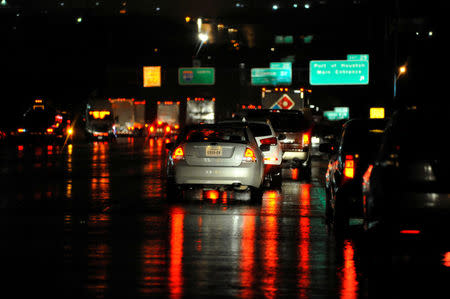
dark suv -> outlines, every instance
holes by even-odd
[[[302,111],[296,110],[285,110],[263,109],[256,110],[249,110],[244,113],[244,116],[249,120],[269,119],[279,139],[283,153],[282,160],[282,164],[284,168],[299,168],[301,177],[310,178],[311,174],[311,143],[312,121],[307,118]]]
[[[333,224],[336,232],[340,232],[348,226],[350,218],[363,218],[363,205],[361,185],[363,176],[369,164],[373,162],[380,145],[383,131],[385,126],[385,121],[378,119],[353,119],[346,122],[343,126],[339,142],[335,145],[325,143],[321,144],[319,149],[330,154],[328,166],[325,176],[326,204],[326,219],[329,224]],[[335,151],[330,149],[335,147]]]
[[[391,236],[393,240],[413,239],[426,241],[448,242],[448,234],[450,227],[450,192],[449,177],[450,161],[447,140],[448,117],[445,109],[438,109],[412,106],[395,112],[386,128],[380,150],[374,163],[369,166],[364,176],[363,187],[365,223],[364,228],[368,230],[386,233]]]

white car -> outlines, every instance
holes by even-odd
[[[265,171],[265,179],[269,182],[271,187],[280,188],[282,181],[282,158],[283,154],[280,142],[269,120],[247,120],[243,119],[242,121],[236,120],[227,120],[219,122],[221,123],[239,123],[243,122],[247,124],[256,140],[258,145],[267,144],[270,146],[270,150],[263,152]]]
[[[264,175],[263,152],[269,150],[269,145],[258,145],[249,128],[245,123],[235,124],[199,125],[190,127],[181,136],[181,140],[175,145],[171,146],[167,172],[169,185],[169,191],[193,189],[228,189],[236,191],[250,191],[252,200],[261,200]]]

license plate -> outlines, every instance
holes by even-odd
[[[206,149],[206,156],[209,157],[221,157],[222,155],[222,147],[220,146],[207,146]]]

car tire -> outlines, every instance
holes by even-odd
[[[276,189],[281,189],[282,185],[282,168],[280,167],[273,171],[270,176],[270,187]]]

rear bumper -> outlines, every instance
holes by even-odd
[[[251,163],[245,164],[244,163],[237,167],[222,167],[200,166],[193,166],[187,165],[185,161],[180,161],[175,167],[175,183],[179,185],[215,185],[224,186],[243,185],[257,188],[261,186],[263,177],[263,169],[260,165]]]
[[[282,163],[284,167],[304,167],[308,166],[309,163],[310,165],[310,155],[309,151],[303,152],[305,151],[284,151],[283,154]]]

